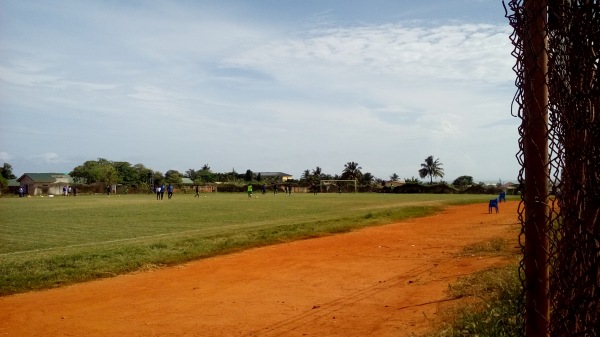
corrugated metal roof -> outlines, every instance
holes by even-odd
[[[16,180],[20,182],[23,178],[28,177],[34,182],[39,183],[54,183],[59,179],[66,179],[70,182],[72,182],[72,178],[69,175],[61,173],[26,173]]]
[[[194,181],[189,178],[185,177],[183,177],[181,178],[182,184],[187,185],[193,185],[194,183]]]

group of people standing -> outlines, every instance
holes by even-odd
[[[291,196],[292,194],[292,184],[288,184],[284,186],[284,188],[286,195]],[[253,189],[252,184],[248,184],[247,188],[248,198],[252,198]],[[278,187],[276,183],[274,183],[272,187],[273,189],[273,193],[275,196],[278,192]],[[262,183],[261,187],[261,191],[263,195],[266,194],[266,185]]]
[[[171,199],[173,194],[173,186],[171,185],[166,186],[166,188],[164,184],[154,188],[156,195],[156,200],[162,200],[166,191],[168,194],[168,199]],[[285,194],[291,196],[292,194],[292,187],[290,183],[284,186]],[[247,184],[247,190],[248,198],[251,198],[253,194],[253,188],[252,184]],[[195,190],[195,197],[200,197],[200,191],[199,186],[196,185]],[[266,186],[264,183],[261,187],[261,191],[263,195],[266,194]],[[278,193],[278,188],[277,184],[273,184],[273,193],[276,194]]]
[[[77,195],[77,191],[76,187],[73,187],[69,186],[67,187],[63,187],[63,195],[65,196],[69,196],[71,193],[74,197],[75,196]]]
[[[164,195],[165,191],[168,193],[168,199],[171,199],[173,194],[173,187],[174,186],[170,185],[167,187],[166,188],[164,184],[160,186],[158,186],[155,188],[156,196],[157,200],[163,200]]]

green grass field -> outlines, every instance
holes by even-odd
[[[284,194],[255,194],[258,198],[248,199],[244,193],[213,193],[199,199],[192,194],[177,194],[170,200],[157,201],[154,195],[91,196],[63,197],[0,198],[0,295],[53,287],[140,270],[181,263],[192,260],[258,246],[348,231],[356,228],[393,222],[403,219],[431,214],[450,204],[485,202],[491,198],[486,195],[401,195],[377,194],[299,194],[289,197]]]

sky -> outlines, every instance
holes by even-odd
[[[515,181],[520,168],[515,157],[518,150],[518,119],[511,115],[511,103],[516,90],[509,36],[512,32],[500,0],[343,0],[233,0],[97,1],[59,0],[51,1],[5,0],[0,2],[0,163],[10,163],[15,175],[38,172],[70,172],[74,167],[98,158],[142,164],[155,171],[177,170],[182,173],[208,164],[214,172],[281,171],[299,179],[304,171],[320,167],[325,174],[341,174],[345,164],[352,161],[377,178],[388,179],[394,172],[401,178],[418,177],[419,166],[430,155],[442,163],[448,183],[465,174],[477,181]]]

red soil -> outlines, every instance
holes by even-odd
[[[507,238],[515,247],[517,238],[517,202],[501,203],[499,214],[488,214],[487,204],[450,207],[438,215],[322,238],[306,240],[254,249],[239,253],[192,262],[185,265],[132,274],[50,290],[0,297],[0,336],[369,336],[406,336],[423,333],[441,320],[437,317],[454,301],[445,293],[449,284],[459,277],[487,267],[507,264],[502,257],[470,257],[457,254],[466,245],[498,237]]]

